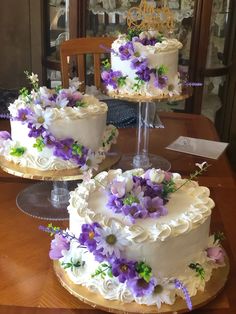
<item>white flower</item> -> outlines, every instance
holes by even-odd
[[[38,75],[39,74],[34,74],[32,71],[32,73],[29,77],[30,80],[33,85],[34,85],[34,84],[39,82]]]
[[[200,168],[200,170],[204,170],[202,169],[206,166],[204,165],[207,165],[207,163],[205,160],[203,163],[199,164],[200,163],[195,163],[196,166]]]
[[[74,78],[69,80],[69,84],[71,88],[72,87],[77,90],[78,90],[80,86],[81,86],[83,82],[80,82],[78,77],[74,77]]]
[[[47,107],[45,111],[41,106],[37,105],[34,108],[34,113],[33,115],[28,117],[28,121],[33,124],[36,128],[37,129],[41,127],[42,126],[46,129],[48,129],[48,124],[49,126],[52,119],[52,111],[48,108]]]
[[[168,279],[159,277],[155,280],[157,281],[154,289],[153,293],[150,294],[142,298],[143,302],[148,305],[156,305],[159,310],[162,304],[163,303],[171,305],[175,302],[175,287],[174,283],[170,283]]]
[[[113,222],[112,222],[110,227],[98,228],[96,230],[99,235],[95,237],[95,238],[97,242],[97,249],[103,249],[102,253],[105,255],[111,255],[114,253],[117,258],[120,258],[120,251],[122,251],[129,245],[129,241],[127,238],[129,235],[122,229]]]
[[[144,178],[147,179],[151,180],[153,182],[157,183],[161,183],[165,178],[165,172],[163,170],[159,169],[152,168],[152,169],[147,170],[144,175]]]

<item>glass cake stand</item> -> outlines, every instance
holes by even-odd
[[[123,95],[118,94],[114,92],[109,92],[109,96],[116,99],[125,100],[135,102],[138,104],[138,112],[137,135],[137,146],[135,154],[122,155],[122,157],[117,166],[123,169],[123,170],[127,170],[133,168],[140,168],[147,169],[151,167],[158,168],[167,171],[171,168],[170,162],[166,159],[158,155],[150,154],[148,149],[149,143],[149,124],[150,104],[154,102],[171,101],[178,101],[186,99],[190,97],[192,93],[192,88],[188,88],[183,90],[182,94],[178,95],[171,96],[155,96]],[[162,123],[159,127],[163,127]]]
[[[71,169],[44,171],[20,166],[1,157],[0,158],[0,167],[6,172],[16,176],[34,180],[42,181],[31,185],[23,190],[17,195],[16,202],[19,209],[25,213],[33,217],[48,220],[67,220],[69,216],[67,209],[69,202],[69,193],[76,188],[79,181],[83,179],[83,173],[77,168]],[[100,165],[98,169],[94,174],[94,175],[99,172],[110,168],[119,161],[121,154],[116,152],[111,152],[106,155],[106,157]]]

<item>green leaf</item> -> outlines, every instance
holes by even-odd
[[[125,86],[126,84],[126,80],[127,76],[122,76],[118,78],[117,81],[119,87]]]
[[[164,65],[160,65],[162,66],[158,67],[157,72],[159,76],[166,75],[168,72],[168,68]]]
[[[162,194],[162,196],[165,200],[168,196],[170,192],[171,193],[175,192],[176,188],[176,186],[173,180],[174,179],[172,179],[168,181],[164,180],[162,183],[163,189]]]
[[[111,69],[111,65],[109,60],[108,59],[104,59],[106,60],[102,61],[102,64],[105,70],[110,70]]]
[[[82,145],[80,145],[76,143],[75,142],[72,146],[72,154],[75,155],[79,155],[81,158],[82,154]]]
[[[189,268],[191,268],[191,269],[196,271],[197,276],[199,276],[203,281],[205,277],[205,271],[201,264],[197,263],[191,263],[190,265],[189,263]]]
[[[133,195],[131,194],[128,195],[124,198],[123,203],[126,205],[132,205],[134,203],[139,203],[139,199]]]
[[[12,148],[10,151],[10,155],[18,157],[20,157],[25,153],[26,149],[25,147],[18,147],[16,148]]]
[[[96,269],[94,274],[92,274],[92,278],[97,276],[101,276],[101,277],[103,280],[106,276],[107,274],[109,277],[113,277],[112,271],[111,270],[111,266],[109,264],[103,263]]]
[[[139,35],[142,31],[138,29],[132,28],[128,30],[127,35],[128,36],[126,36],[129,41],[132,41],[133,37],[138,37]]]
[[[136,264],[136,270],[141,278],[142,278],[147,282],[149,282],[152,276],[152,268],[144,262],[140,262]]]
[[[142,85],[144,85],[145,81],[139,78],[140,77],[135,77],[134,80],[136,80],[136,84],[135,82],[134,85],[132,87],[133,90],[137,92],[139,91]]]
[[[36,143],[32,146],[35,148],[40,152],[41,152],[46,145],[45,144],[42,137],[38,137],[36,140]]]
[[[23,87],[22,90],[21,88],[19,92],[22,97],[27,97],[29,94],[29,92],[27,88]]]
[[[84,107],[82,108],[87,107],[87,103],[83,102],[80,100],[81,101],[76,101],[76,102],[75,106],[78,107]]]

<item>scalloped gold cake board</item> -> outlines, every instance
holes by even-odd
[[[123,303],[119,301],[107,300],[100,295],[87,289],[87,288],[72,282],[64,269],[60,265],[58,261],[54,261],[53,264],[55,272],[62,286],[67,290],[74,296],[83,302],[95,308],[103,310],[112,313],[126,314],[131,313],[138,313],[149,314],[158,313],[173,314],[174,312],[178,313],[184,313],[189,312],[185,300],[179,297],[177,298],[175,303],[172,306],[164,304],[159,310],[156,306],[152,306],[140,305],[134,302],[130,303]],[[229,271],[229,261],[227,256],[226,259],[226,265],[213,270],[212,276],[210,280],[206,283],[205,292],[198,292],[197,295],[191,298],[192,302],[193,308],[194,309],[201,307],[212,300],[218,295],[225,285],[228,277]]]
[[[6,172],[15,176],[21,177],[29,179],[47,181],[66,181],[79,180],[83,178],[83,172],[78,168],[67,169],[59,170],[53,170],[43,171],[27,167],[23,167],[19,165],[7,160],[3,157],[0,157],[0,167]],[[121,157],[121,153],[117,152],[111,152],[106,155],[106,157],[99,165],[98,170],[94,172],[94,175],[102,171],[106,170],[110,168],[119,161]]]
[[[126,94],[121,94],[117,92],[108,92],[107,95],[113,98],[117,99],[130,101],[139,103],[140,102],[152,102],[171,101],[179,101],[184,100],[188,98],[192,95],[193,89],[190,87],[188,87],[184,89],[180,95],[175,95],[171,96],[167,95],[151,96],[138,95]]]

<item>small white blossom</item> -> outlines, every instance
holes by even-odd
[[[207,166],[207,162],[205,160],[204,162],[200,164],[201,163],[195,163],[196,166],[200,168],[200,170],[203,170],[205,166],[206,164]]]

